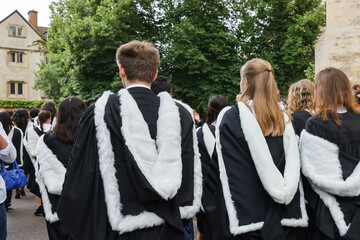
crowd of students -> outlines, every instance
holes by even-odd
[[[282,239],[308,239],[321,240],[360,239],[360,129],[360,107],[347,77],[341,70],[329,67],[316,74],[315,84],[306,79],[298,81],[290,86],[286,105],[280,101],[274,71],[270,63],[261,59],[254,59],[247,62],[240,68],[240,92],[233,106],[224,95],[213,96],[209,101],[206,117],[204,124],[193,109],[185,103],[172,98],[172,88],[166,77],[158,76],[159,52],[153,45],[146,42],[133,41],[121,46],[115,55],[124,87],[117,93],[105,92],[95,103],[85,110],[85,105],[78,97],[69,97],[61,102],[57,112],[54,103],[45,103],[37,118],[31,121],[26,110],[16,110],[11,121],[7,113],[0,113],[0,121],[17,150],[17,161],[29,175],[28,188],[38,197],[36,215],[45,213],[49,239],[114,239],[169,240],[192,239],[193,218],[197,220],[197,240]],[[15,195],[20,197],[23,190],[19,189]]]

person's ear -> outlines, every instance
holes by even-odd
[[[157,69],[154,77],[152,81],[152,82],[155,81],[156,77],[157,79],[158,73],[158,69]]]
[[[125,69],[121,66],[123,65],[119,64],[119,72],[120,78],[126,78],[126,76]]]

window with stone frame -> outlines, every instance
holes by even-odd
[[[17,26],[10,26],[9,30],[9,34],[10,36],[19,37],[24,37],[23,34],[24,34],[23,31],[23,27]]]
[[[23,53],[21,52],[10,52],[9,55],[9,62],[14,63],[23,63]]]
[[[23,83],[21,82],[15,82],[11,81],[10,83],[9,81],[9,94],[12,95],[22,96],[23,94]]]

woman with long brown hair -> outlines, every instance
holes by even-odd
[[[302,132],[300,140],[300,148],[302,168],[302,172],[311,184],[312,190],[305,192],[308,205],[314,213],[315,225],[318,231],[313,231],[312,239],[340,239],[360,239],[360,164],[360,109],[352,93],[350,82],[344,72],[335,68],[327,68],[317,73],[315,81],[315,108],[316,114],[307,121],[305,131]]]
[[[50,132],[45,134],[40,137],[37,146],[37,162],[39,166],[39,169],[36,175],[36,180],[39,185],[43,203],[49,239],[52,240],[68,239],[69,237],[65,232],[57,216],[56,210],[61,193],[67,167],[77,128],[78,123],[86,107],[83,101],[76,97],[68,97],[60,103],[57,115],[55,128]]]
[[[312,116],[314,112],[314,84],[310,80],[306,79],[302,79],[292,84],[289,89],[288,94],[288,110],[291,114],[293,119],[292,121],[295,132],[297,136],[300,136],[301,132],[305,127],[306,122],[308,118]]]
[[[236,105],[224,109],[220,114],[217,121],[216,136],[216,145],[219,173],[218,179],[205,179],[204,190],[208,195],[203,197],[203,205],[206,213],[211,216],[209,222],[219,223],[209,239],[225,239],[229,240],[248,239],[302,239],[304,229],[307,225],[307,217],[302,190],[299,186],[300,172],[300,163],[297,140],[290,120],[290,116],[280,108],[276,100],[274,71],[269,62],[259,59],[254,59],[247,62],[240,70],[241,80],[240,85],[242,94],[239,101]]]

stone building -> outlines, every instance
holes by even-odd
[[[38,65],[42,60],[45,61],[45,52],[40,43],[47,39],[47,28],[37,26],[37,12],[33,10],[29,11],[29,20],[27,20],[16,10],[5,18],[0,21],[0,99],[5,100],[41,100],[44,96],[42,91],[33,89],[35,74],[39,69]]]
[[[352,83],[360,83],[360,0],[326,0],[326,27],[315,45],[315,71],[317,72],[329,66],[338,68],[345,72]]]

